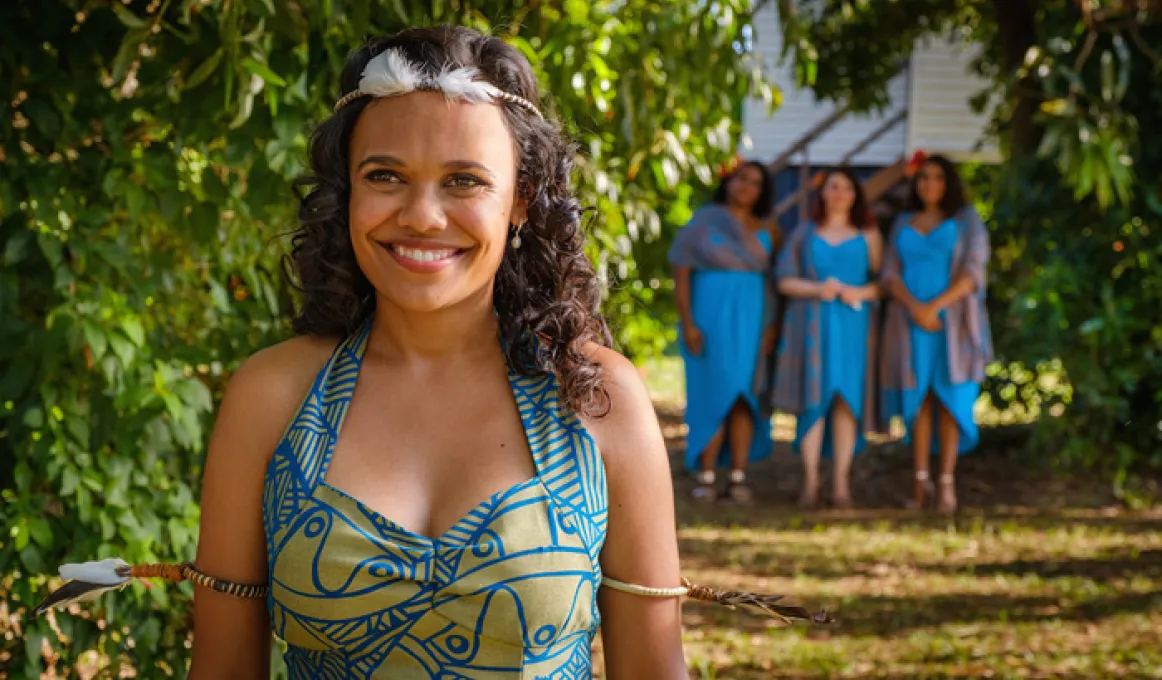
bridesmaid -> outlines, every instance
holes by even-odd
[[[973,411],[992,351],[991,333],[985,306],[987,271],[990,249],[988,232],[976,210],[967,203],[962,183],[954,165],[941,155],[926,159],[912,183],[912,211],[898,216],[889,239],[881,281],[891,300],[886,312],[881,374],[886,415],[902,415],[913,447],[915,471],[914,504],[922,507],[933,488],[929,478],[929,461],[935,450],[940,450],[940,472],[937,508],[943,515],[955,513],[957,505],[954,477],[958,454],[973,450],[979,439]]]
[[[819,463],[821,455],[835,457],[832,499],[837,508],[852,507],[849,474],[852,457],[866,445],[861,432],[875,424],[873,371],[875,354],[874,305],[880,294],[873,275],[879,269],[883,239],[871,218],[859,181],[849,169],[841,168],[827,172],[810,221],[795,231],[779,258],[777,268],[778,291],[789,299],[783,335],[779,347],[773,406],[797,417],[795,448],[802,456],[805,475],[799,503],[803,507],[816,507],[819,499]]]
[[[730,474],[724,497],[745,504],[752,496],[746,481],[746,464],[767,457],[772,451],[769,407],[758,396],[765,371],[763,359],[773,347],[775,335],[773,293],[768,277],[772,251],[778,249],[779,233],[769,217],[773,203],[773,181],[764,167],[753,160],[738,167],[716,190],[712,204],[699,209],[686,227],[680,229],[669,255],[675,277],[682,353],[685,363],[687,393],[686,421],[688,426],[686,468],[696,473],[695,499],[709,501],[717,496],[715,465],[730,464]],[[730,453],[722,450],[725,439]]]

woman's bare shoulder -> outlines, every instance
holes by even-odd
[[[299,336],[258,351],[245,360],[230,380],[227,393],[243,393],[250,398],[262,398],[270,406],[276,406],[285,400],[300,401],[318,373],[334,350],[336,343],[335,339]]]
[[[247,440],[260,445],[246,449],[260,451],[267,460],[279,437],[293,418],[321,368],[325,365],[336,345],[335,339],[299,336],[264,349],[250,356],[231,377],[218,414],[215,439],[225,436],[230,439]]]
[[[632,475],[651,470],[664,473],[668,484],[668,463],[663,440],[650,395],[638,369],[629,359],[612,349],[591,342],[584,350],[585,354],[602,368],[604,388],[609,398],[609,411],[601,417],[586,418],[585,424],[600,448],[608,471],[611,475],[622,474]]]

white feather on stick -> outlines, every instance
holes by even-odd
[[[51,609],[60,609],[74,603],[93,600],[108,591],[124,587],[128,583],[130,576],[130,565],[122,559],[110,558],[105,560],[63,565],[59,568],[59,574],[67,582],[52,593],[34,609],[34,614],[38,616]]]
[[[66,580],[78,580],[100,585],[114,586],[124,584],[128,579],[129,564],[120,558],[110,558],[105,560],[84,562],[79,564],[66,564],[59,567],[59,575]]]

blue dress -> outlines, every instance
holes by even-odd
[[[904,419],[909,433],[913,430],[915,418],[926,395],[931,392],[956,420],[960,431],[959,452],[964,453],[975,448],[980,438],[974,416],[974,407],[979,395],[979,384],[972,382],[951,384],[946,329],[930,332],[909,323],[913,369],[916,379],[916,389],[902,391],[901,398]],[[948,219],[925,236],[908,224],[900,229],[896,244],[901,265],[903,282],[914,298],[921,302],[928,302],[943,293],[950,285],[954,251],[959,232],[954,220]],[[931,452],[935,453],[939,450],[938,429],[938,411],[933,409]],[[940,315],[943,320],[945,316],[943,310]]]
[[[872,304],[865,303],[857,310],[837,299],[829,302],[819,301],[816,308],[820,314],[821,386],[821,402],[797,416],[794,450],[798,451],[803,437],[820,418],[825,418],[822,453],[824,457],[832,455],[830,411],[835,399],[842,398],[854,414],[856,423],[862,422],[865,397],[869,328]],[[808,246],[818,281],[834,278],[849,286],[864,286],[870,281],[869,253],[866,239],[860,234],[833,245],[817,234],[812,236]],[[857,427],[856,453],[862,451],[866,443],[861,427]],[[808,334],[805,341],[810,343],[815,340]]]
[[[769,421],[764,418],[754,386],[764,321],[767,279],[762,272],[707,270],[691,271],[692,317],[703,336],[702,354],[694,356],[682,342],[681,349],[685,364],[687,399],[685,417],[688,428],[685,466],[690,470],[698,470],[701,453],[719,429],[724,427],[731,408],[741,399],[749,406],[755,427],[749,457],[752,462],[766,458],[773,450]],[[729,443],[725,438],[718,460],[718,465],[727,465],[730,459]],[[769,233],[762,231],[756,236],[768,253],[771,246]]]
[[[554,375],[525,376],[510,372],[510,385],[537,474],[481,502],[440,536],[432,538],[407,530],[326,481],[327,470],[357,382],[366,346],[369,325],[340,343],[318,377],[272,457],[264,483],[263,514],[270,579],[269,610],[274,633],[287,643],[285,660],[290,680],[428,680],[460,678],[548,678],[576,680],[591,678],[591,645],[600,622],[596,596],[602,580],[599,557],[605,538],[607,502],[604,468],[597,446],[576,414],[562,404]]]

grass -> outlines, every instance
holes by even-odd
[[[919,677],[934,678],[1003,677],[1162,677],[1162,652],[1157,631],[1162,630],[1162,519],[1092,513],[1022,515],[984,512],[952,522],[895,511],[867,511],[839,517],[804,517],[786,510],[724,528],[707,516],[684,523],[680,534],[684,568],[691,578],[723,587],[746,587],[790,594],[796,601],[830,610],[839,621],[829,628],[794,627],[786,630],[749,615],[692,603],[685,606],[687,655],[697,678],[833,677]]]
[[[751,471],[757,498],[753,507],[697,506],[687,502],[691,481],[675,472],[680,542],[684,575],[708,585],[782,593],[812,609],[826,608],[838,621],[830,627],[779,627],[771,620],[698,603],[684,605],[686,655],[694,678],[1050,678],[1162,678],[1162,511],[1127,511],[1116,503],[1105,484],[1095,480],[1063,478],[1011,451],[985,450],[964,458],[958,475],[963,511],[953,520],[896,508],[908,488],[910,459],[901,446],[881,445],[856,460],[852,483],[863,510],[802,512],[793,506],[799,464],[782,442],[774,457]],[[681,363],[668,360],[647,366],[644,374],[655,396],[676,472],[681,470]],[[775,434],[785,439],[787,422],[776,421]]]

